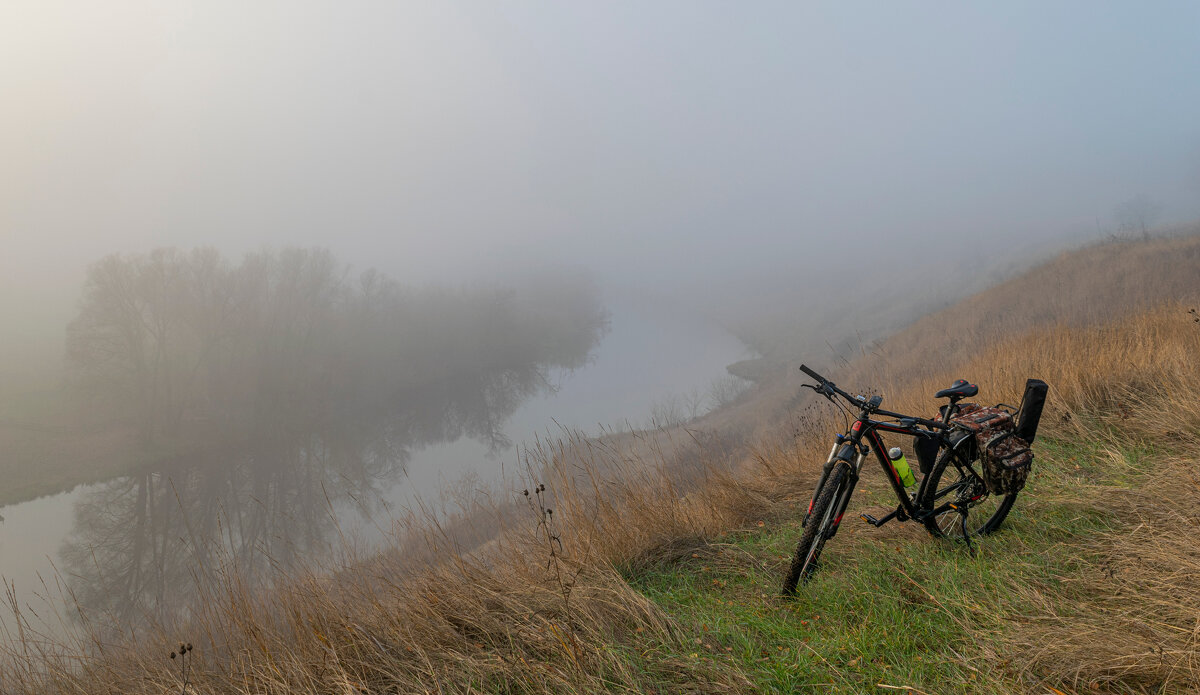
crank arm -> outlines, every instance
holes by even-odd
[[[902,508],[899,507],[880,519],[877,519],[871,515],[865,513],[860,515],[860,519],[869,524],[877,528],[902,515]]]

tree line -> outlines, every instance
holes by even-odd
[[[354,274],[325,249],[292,248],[248,254],[236,263],[208,247],[188,251],[164,247],[144,254],[111,255],[90,266],[76,318],[67,327],[67,353],[75,384],[99,406],[135,425],[146,443],[217,437],[223,441],[281,430],[300,431],[361,420],[380,421],[406,442],[440,441],[465,435],[502,443],[502,423],[524,398],[551,386],[551,369],[580,367],[607,328],[607,316],[592,285],[569,277],[543,279],[515,288],[411,288],[373,269]]]

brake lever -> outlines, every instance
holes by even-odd
[[[832,401],[833,393],[826,382],[819,385],[809,384],[802,384],[801,388],[808,388]]]

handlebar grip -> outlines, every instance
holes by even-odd
[[[819,382],[823,382],[827,381],[826,379],[815,372],[802,363],[799,368],[799,369],[807,375],[811,377]]]

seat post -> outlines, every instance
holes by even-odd
[[[944,407],[943,424],[948,424],[952,416],[956,411],[956,403],[964,397],[960,395],[948,395],[949,404]]]
[[[978,391],[978,387],[962,379],[958,379],[950,387],[937,392],[935,398],[949,398],[949,403],[945,408],[945,415],[943,422],[948,423],[952,413],[957,412],[957,404],[961,399],[977,395]]]

